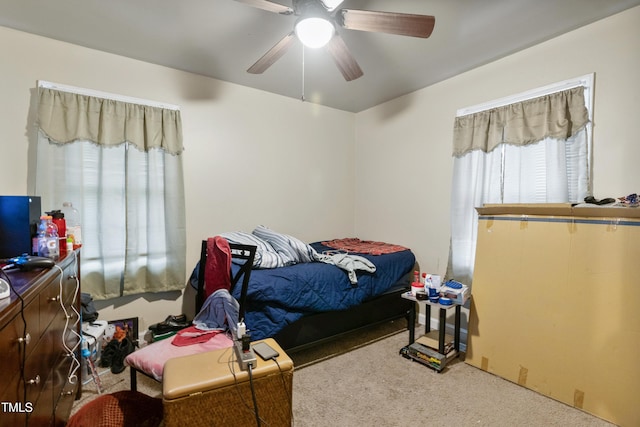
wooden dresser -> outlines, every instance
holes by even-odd
[[[64,426],[69,417],[74,400],[81,395],[79,336],[82,327],[79,321],[80,305],[80,250],[63,255],[55,267],[24,272],[14,269],[6,271],[14,288],[22,296],[22,302],[13,291],[10,297],[0,301],[0,370],[0,426]]]

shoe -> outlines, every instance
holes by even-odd
[[[586,196],[584,200],[586,203],[590,204],[601,205],[599,206],[610,204],[615,202],[616,201],[612,198],[607,198],[600,200],[595,199],[593,196]]]
[[[111,372],[114,374],[119,374],[125,370],[124,360],[126,356],[134,351],[134,346],[131,340],[127,336],[121,342],[115,341],[114,352],[114,356],[111,365]]]
[[[190,326],[190,323],[187,319],[185,313],[177,316],[170,315],[162,322],[149,326],[149,330],[150,330],[156,335],[164,334],[170,332],[174,331],[178,331],[185,328]]]
[[[187,318],[185,314],[181,314],[176,316],[173,315],[169,315],[165,320],[165,322],[173,322],[179,324],[188,322]]]
[[[611,198],[607,198],[603,199],[596,203],[599,205],[604,205],[611,204],[615,202],[615,199]]]
[[[114,341],[110,341],[105,347],[102,351],[101,356],[100,362],[100,366],[105,368],[110,367],[111,367],[115,352],[115,348]]]

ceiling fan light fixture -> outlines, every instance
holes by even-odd
[[[334,34],[335,30],[334,25],[329,21],[327,19],[314,17],[300,19],[295,25],[295,32],[300,41],[307,47],[312,48],[318,48],[323,47],[330,41]]]

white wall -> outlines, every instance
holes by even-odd
[[[456,110],[567,79],[595,72],[593,189],[595,198],[618,197],[640,191],[640,146],[637,127],[640,98],[640,7],[636,7],[510,56],[370,109],[356,116],[356,236],[391,241],[413,248],[422,271],[445,274],[448,256],[450,230],[449,209],[451,185],[453,124]]]
[[[315,105],[180,71],[154,65],[0,27],[0,49],[3,53],[3,62],[0,68],[0,194],[9,195],[31,194],[32,186],[28,180],[28,164],[34,165],[31,153],[35,132],[32,104],[37,79],[174,104],[182,106],[187,224],[187,266],[193,266],[198,258],[201,239],[226,231],[239,230],[250,231],[257,225],[262,224],[308,241],[354,235],[353,164],[354,114]],[[183,311],[182,297],[177,293],[115,299],[106,306],[96,304],[104,320],[138,316],[141,328]],[[56,207],[43,205],[43,211]]]

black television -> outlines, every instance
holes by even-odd
[[[32,240],[35,236],[37,232],[37,227],[41,213],[41,200],[39,196],[0,196],[0,258],[4,259],[26,254],[33,255],[32,246]]]

